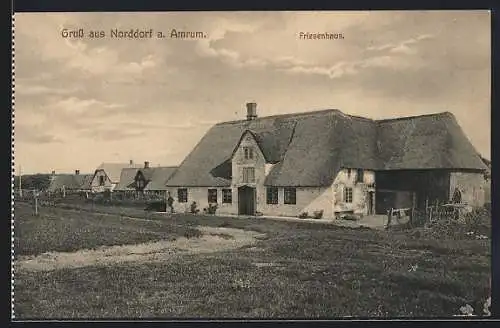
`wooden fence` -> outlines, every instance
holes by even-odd
[[[388,218],[386,227],[388,227],[394,222],[400,225],[406,225],[414,227],[438,223],[436,222],[453,221],[458,222],[467,211],[467,204],[455,204],[445,203],[439,204],[437,201],[434,205],[430,205],[427,203],[424,209],[410,208],[390,208],[387,213]]]

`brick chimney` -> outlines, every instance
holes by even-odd
[[[251,102],[246,104],[247,110],[247,120],[253,120],[257,118],[257,105],[255,102]]]
[[[131,166],[134,164],[133,160],[130,160],[129,163],[130,167]]]
[[[145,161],[144,164],[144,168],[149,168],[150,166],[150,165],[149,161]]]
[[[76,169],[78,170],[75,170],[75,175],[79,175],[80,174],[80,170]]]

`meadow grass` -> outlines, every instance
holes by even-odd
[[[149,214],[150,222],[122,219],[123,215],[145,215],[139,210],[112,209],[121,214],[107,215],[54,208],[47,211],[46,223],[26,216],[17,223],[20,230],[18,247],[26,253],[39,253],[41,249],[51,250],[72,249],[113,242],[134,243],[157,238],[184,235],[185,229],[195,229],[197,225],[255,230],[267,234],[253,245],[234,250],[202,255],[183,255],[161,263],[130,263],[111,266],[94,266],[76,269],[64,269],[48,272],[15,272],[15,312],[17,318],[292,318],[379,317],[449,317],[459,313],[459,308],[467,303],[480,310],[484,302],[490,295],[490,241],[468,238],[431,238],[424,234],[416,237],[404,231],[378,231],[366,229],[354,229],[302,222],[283,222],[259,218],[245,219],[180,214],[173,218],[160,214]],[[70,219],[71,223],[50,223],[58,216]]]

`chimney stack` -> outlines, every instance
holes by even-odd
[[[55,174],[55,170],[53,170],[51,174],[53,177]]]
[[[75,170],[75,175],[79,175],[80,174],[80,170],[76,169],[78,170]]]
[[[257,118],[257,104],[254,102],[250,103],[248,103],[246,104],[247,110],[247,120],[253,120]]]
[[[131,161],[130,159],[129,164],[131,166],[134,164],[132,159]]]
[[[149,168],[150,164],[149,161],[145,161],[144,164],[144,168]]]

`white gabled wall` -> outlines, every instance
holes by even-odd
[[[367,185],[374,183],[374,172],[364,170],[364,183],[356,183],[356,170],[351,170],[351,175],[349,176],[346,169],[342,169],[338,174],[331,187],[296,187],[296,204],[284,204],[284,187],[278,187],[278,204],[267,204],[267,187],[262,184],[265,177],[263,169],[262,176],[257,177],[257,170],[256,173],[256,180],[260,182],[255,184],[257,197],[257,211],[269,216],[287,216],[296,217],[305,212],[312,216],[315,211],[323,210],[323,218],[334,219],[336,211],[351,210],[355,213],[360,214],[366,214],[367,210],[366,205],[366,194],[369,189]],[[230,187],[192,187],[186,188],[188,191],[188,202],[179,204],[178,199],[177,188],[170,187],[168,190],[174,199],[174,208],[176,212],[189,212],[191,203],[196,200],[199,210],[208,207],[208,189],[217,189],[217,213],[226,214],[238,214],[238,187],[241,183],[237,177],[234,184]],[[232,204],[222,204],[222,189],[232,189]],[[353,188],[353,203],[345,203],[343,197],[343,188],[348,187]]]
[[[230,187],[216,187],[212,188],[206,187],[189,187],[184,189],[187,189],[188,197],[187,202],[183,203],[179,203],[178,190],[183,188],[168,187],[166,191],[170,193],[174,200],[173,206],[175,211],[181,213],[189,212],[191,208],[190,208],[193,201],[196,201],[198,209],[202,212],[204,208],[208,208],[209,205],[208,200],[208,189],[217,189],[217,207],[218,205],[217,213],[228,214],[237,214],[237,205],[235,200],[237,200],[237,193]],[[232,204],[223,203],[222,189],[232,189]]]
[[[104,171],[105,170],[98,170],[95,174],[91,183],[91,187],[92,191],[97,192],[102,192],[106,189],[113,191],[116,186],[116,184],[111,182],[110,180]],[[104,186],[100,186],[99,182],[101,176],[105,176],[105,182]]]
[[[467,204],[473,207],[479,207],[484,205],[486,201],[486,195],[487,193],[485,189],[486,184],[482,173],[462,172],[451,172],[450,175],[450,190],[449,197],[451,202],[455,189],[457,188],[461,191],[462,197],[462,202]]]
[[[368,213],[367,202],[368,191],[375,191],[374,188],[368,186],[375,184],[375,172],[368,170],[363,170],[363,182],[357,182],[357,169],[351,169],[349,175],[349,169],[344,169],[340,170],[335,179],[332,186],[334,197],[334,212],[348,211],[352,211],[356,214],[362,214],[364,215]],[[352,188],[353,192],[352,203],[345,202],[344,193],[345,188]]]

